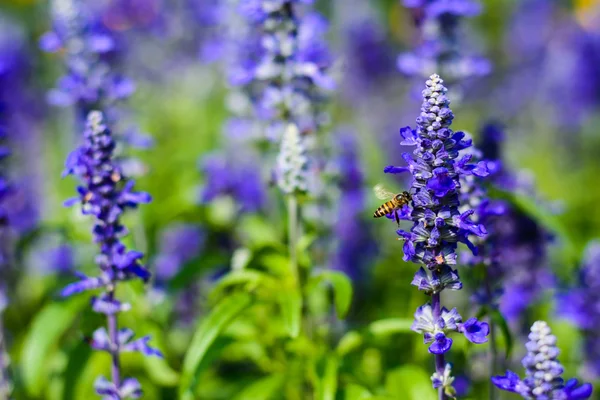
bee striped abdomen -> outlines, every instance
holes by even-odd
[[[379,207],[374,213],[374,218],[378,218],[382,217],[391,213],[395,210],[395,203],[392,201],[388,201]]]

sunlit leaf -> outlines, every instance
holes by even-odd
[[[231,322],[235,318],[244,310],[252,304],[253,297],[247,293],[239,292],[226,297],[212,309],[211,313],[200,323],[193,337],[188,350],[184,358],[181,381],[179,390],[181,398],[193,398],[193,391],[200,371],[199,368],[206,353],[215,340]]]
[[[414,365],[405,365],[387,372],[385,385],[387,393],[394,398],[410,400],[436,400],[438,396],[436,391],[432,388],[432,384],[430,378],[430,374],[419,367]]]
[[[373,334],[377,336],[383,336],[401,333],[405,333],[412,332],[411,327],[413,323],[412,319],[390,318],[376,321],[370,324],[369,331]]]
[[[326,360],[324,375],[321,381],[320,386],[320,395],[318,398],[322,400],[335,400],[337,391],[338,383],[338,377],[339,361],[336,355],[329,355]]]
[[[43,388],[47,381],[48,372],[46,362],[49,358],[50,353],[56,349],[62,336],[69,330],[80,313],[88,304],[88,298],[84,296],[76,296],[61,302],[52,303],[44,307],[34,318],[23,345],[21,356],[21,370],[24,387],[31,396],[39,396],[42,392]]]
[[[307,286],[307,290],[310,291],[312,286],[316,285],[323,281],[325,281],[331,284],[334,294],[334,304],[338,318],[343,319],[347,314],[351,305],[353,293],[352,284],[349,278],[343,272],[327,270],[329,271],[320,271],[318,274],[312,277]]]
[[[345,334],[340,340],[337,347],[336,351],[341,357],[355,350],[361,346],[363,342],[363,338],[358,332],[354,331],[350,331]]]
[[[285,376],[282,374],[274,374],[258,380],[245,388],[244,390],[234,397],[234,400],[266,400],[277,399],[281,397],[281,389],[285,381]]]
[[[300,292],[297,288],[293,287],[294,288],[283,288],[278,294],[278,298],[286,331],[290,337],[295,338],[299,335],[301,326],[302,310],[302,296]]]

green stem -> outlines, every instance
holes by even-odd
[[[295,194],[290,194],[287,199],[288,211],[288,239],[290,263],[290,272],[294,279],[296,284],[299,284],[298,259],[297,251],[298,241],[298,227],[299,223],[298,216],[298,202]]]
[[[490,349],[491,353],[490,364],[489,368],[491,376],[495,375],[498,362],[498,351],[496,338],[495,325],[491,317],[489,322],[490,334]],[[484,282],[486,293],[487,298],[490,299],[492,298],[492,288],[490,283],[489,278],[487,267],[484,266],[485,269],[484,274]],[[490,389],[489,396],[490,400],[496,400],[498,394],[494,385],[490,385]]]

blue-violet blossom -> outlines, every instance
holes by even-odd
[[[461,18],[477,16],[481,11],[481,5],[475,0],[403,0],[404,5],[414,13],[414,19],[421,31],[421,43],[413,52],[401,54],[398,58],[397,63],[398,69],[405,75],[415,77],[426,77],[436,71],[440,72],[449,82],[454,83],[468,78],[487,75],[491,68],[489,61],[483,58],[469,54],[465,54],[463,41],[460,34]]]
[[[468,175],[485,176],[489,173],[486,163],[471,164],[471,154],[458,155],[460,151],[469,148],[472,144],[470,140],[466,140],[464,132],[454,132],[450,127],[454,116],[450,108],[443,81],[439,76],[434,74],[426,82],[426,89],[422,91],[423,101],[416,131],[408,127],[401,129],[402,145],[415,147],[414,152],[401,155],[409,166],[405,167],[387,166],[385,173],[411,172],[412,176],[411,190],[412,198],[410,215],[402,212],[402,218],[413,221],[411,231],[398,230],[398,234],[404,242],[404,260],[424,265],[415,275],[412,284],[432,297],[431,302],[417,308],[412,329],[418,333],[423,333],[425,343],[430,344],[429,352],[435,355],[436,373],[434,383],[439,382],[446,367],[444,354],[450,350],[453,341],[448,335],[452,331],[463,333],[467,339],[474,343],[485,343],[489,332],[489,325],[474,318],[463,323],[462,318],[456,309],[449,310],[441,306],[440,293],[446,288],[459,291],[462,287],[457,271],[450,266],[457,264],[457,242],[466,243],[473,252],[477,249],[469,240],[468,235],[484,236],[486,232],[485,227],[470,220],[473,210],[459,212],[460,200],[459,195],[461,177]],[[442,399],[451,388],[441,386],[437,389]],[[450,379],[444,380],[451,383]]]
[[[79,196],[66,202],[66,205],[80,204],[84,215],[93,215],[95,219],[93,233],[94,241],[100,245],[100,254],[95,258],[100,271],[100,275],[92,278],[79,273],[80,280],[65,287],[62,291],[63,297],[89,290],[102,288],[104,292],[92,300],[93,311],[106,314],[109,328],[99,328],[94,332],[91,346],[95,349],[108,352],[112,359],[111,367],[112,382],[102,377],[96,381],[96,391],[106,399],[140,398],[141,390],[139,383],[133,377],[121,381],[120,362],[120,353],[135,351],[148,355],[161,356],[160,352],[148,346],[149,336],[133,340],[133,331],[126,329],[117,330],[117,313],[129,310],[131,306],[116,299],[115,294],[116,285],[120,281],[132,279],[141,279],[146,282],[150,277],[150,272],[139,263],[143,256],[140,252],[128,250],[120,239],[127,234],[127,228],[121,224],[121,217],[126,208],[134,208],[141,203],[148,203],[151,199],[147,193],[133,192],[134,181],[126,179],[114,159],[115,142],[109,129],[103,122],[103,114],[98,111],[91,111],[88,116],[84,144],[70,154],[67,160],[64,175],[77,175],[84,183],[77,188]]]
[[[507,369],[505,376],[496,376],[491,378],[494,385],[501,389],[519,394],[525,399],[546,400],[580,400],[589,399],[592,393],[592,386],[588,383],[579,386],[577,379],[571,379],[565,382],[562,376],[565,369],[557,358],[560,352],[557,346],[557,340],[547,323],[543,321],[536,321],[532,326],[526,346],[528,354],[523,358],[522,363],[526,371],[526,377],[521,380],[517,374]]]

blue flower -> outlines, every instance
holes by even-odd
[[[436,71],[441,73],[450,82],[458,82],[469,78],[487,75],[491,69],[490,61],[466,52],[460,36],[460,22],[462,18],[476,16],[482,11],[479,3],[473,0],[405,0],[404,5],[414,12],[415,19],[422,32],[421,45],[412,52],[401,54],[397,60],[397,66],[400,71],[407,76],[424,78]]]
[[[156,280],[163,283],[173,277],[180,269],[187,262],[198,256],[204,244],[205,238],[205,234],[200,227],[192,224],[180,223],[174,223],[164,228],[160,234],[158,245],[159,251],[153,262],[155,268]]]
[[[433,75],[426,82],[426,89],[422,92],[423,100],[416,130],[407,127],[400,130],[402,145],[416,147],[412,153],[403,153],[402,157],[406,163],[406,167],[387,166],[384,173],[396,173],[410,172],[412,176],[410,193],[412,198],[410,214],[404,218],[413,221],[410,231],[399,229],[397,233],[403,242],[404,260],[423,265],[415,275],[412,283],[431,297],[431,302],[417,309],[412,330],[424,334],[424,343],[430,343],[429,352],[435,355],[436,372],[432,378],[434,388],[439,389],[440,399],[444,393],[453,394],[452,381],[442,368],[446,365],[444,355],[452,347],[452,339],[447,336],[451,332],[462,332],[472,343],[485,343],[489,332],[489,325],[474,318],[463,324],[462,319],[456,309],[449,311],[441,305],[441,293],[445,288],[457,290],[462,288],[458,273],[450,267],[457,262],[457,246],[459,242],[465,243],[475,253],[475,245],[468,239],[471,234],[482,238],[487,232],[484,226],[472,220],[474,211],[461,204],[461,181],[468,177],[483,177],[490,174],[486,163],[471,164],[471,156],[461,155],[461,151],[468,149],[473,145],[463,132],[454,132],[450,127],[454,116],[449,107],[449,102],[443,82],[438,75]]]
[[[317,131],[322,124],[324,117],[321,109],[327,93],[334,87],[334,82],[327,73],[332,61],[327,47],[323,39],[327,28],[327,22],[321,15],[311,12],[301,16],[296,10],[300,3],[310,4],[310,1],[245,0],[240,3],[239,11],[246,19],[251,28],[240,44],[242,48],[234,66],[231,83],[239,86],[251,101],[253,111],[242,113],[245,118],[257,118],[267,124],[262,137],[280,139],[287,123],[292,121],[302,133]]]
[[[235,155],[227,153],[214,153],[203,157],[200,161],[200,169],[203,173],[205,178],[205,182],[200,191],[200,203],[207,203],[221,196],[231,196],[239,207],[239,211],[246,212],[253,212],[262,209],[265,203],[264,183],[256,160],[248,155],[241,155],[238,151]]]
[[[587,369],[595,376],[600,376],[600,341],[599,337],[600,311],[600,242],[592,241],[586,248],[577,284],[564,293],[560,293],[557,302],[559,315],[573,322],[584,333],[584,355]]]
[[[427,82],[427,87],[423,92],[423,103],[417,123],[417,131],[405,127],[401,132],[404,144],[410,143],[417,147],[413,153],[404,153],[403,156],[413,177],[412,185],[413,203],[412,217],[414,224],[410,234],[403,231],[397,232],[405,241],[405,257],[417,263],[423,263],[432,270],[454,261],[457,241],[470,244],[468,237],[471,233],[483,237],[486,232],[484,227],[469,220],[471,211],[460,213],[458,207],[460,203],[459,198],[460,177],[469,175],[484,176],[488,174],[487,168],[470,168],[471,164],[463,162],[463,168],[458,171],[455,168],[459,151],[471,147],[471,140],[465,140],[464,132],[454,132],[449,128],[454,117],[448,105],[449,101],[445,94],[447,90],[442,84],[442,80],[435,74]],[[386,167],[385,173],[398,173],[406,171],[406,168]]]
[[[461,325],[459,329],[471,343],[480,344],[487,342],[487,337],[490,331],[489,323],[479,321],[475,318],[471,318]]]
[[[588,383],[578,386],[577,379],[571,379],[565,384],[562,376],[564,369],[558,359],[559,350],[556,344],[556,339],[546,322],[538,321],[532,325],[529,340],[526,345],[527,353],[522,362],[526,370],[526,378],[521,380],[518,375],[511,371],[507,371],[506,375],[491,377],[492,383],[501,389],[519,394],[526,399],[573,400],[579,400],[590,399],[592,392],[592,385]]]
[[[133,181],[127,180],[114,160],[115,143],[110,130],[104,124],[102,112],[91,111],[88,116],[86,129],[84,134],[85,142],[68,157],[65,173],[77,175],[83,183],[78,187],[79,197],[68,202],[68,205],[81,204],[82,214],[95,216],[93,232],[94,241],[100,246],[100,252],[95,260],[100,270],[100,275],[96,277],[88,277],[79,273],[80,280],[65,287],[62,292],[62,296],[69,296],[83,291],[102,288],[104,292],[92,300],[92,307],[94,311],[105,314],[108,321],[108,329],[100,328],[93,334],[92,347],[109,352],[112,359],[112,376],[115,381],[108,383],[100,379],[95,389],[110,398],[120,399],[138,396],[139,388],[134,390],[130,380],[120,384],[119,353],[123,351],[139,351],[146,355],[162,356],[159,352],[148,346],[149,336],[132,341],[133,331],[126,329],[117,332],[117,314],[130,309],[130,305],[122,303],[115,298],[115,287],[119,281],[138,278],[147,281],[151,275],[140,263],[143,253],[136,251],[128,250],[120,239],[128,233],[120,218],[126,209],[135,208],[141,203],[150,202],[149,194],[133,192]]]

